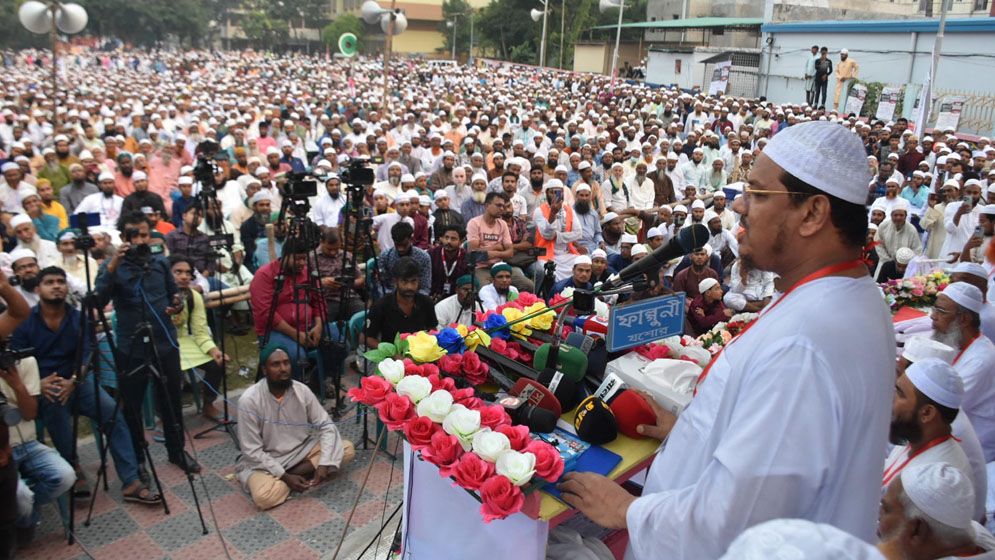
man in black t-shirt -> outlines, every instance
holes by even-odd
[[[433,301],[426,295],[419,293],[421,272],[417,263],[410,257],[401,257],[393,267],[395,290],[387,294],[373,304],[367,317],[365,333],[367,348],[376,348],[381,341],[393,342],[398,333],[409,333],[436,328],[437,322]]]
[[[833,72],[833,66],[832,62],[828,57],[828,47],[822,47],[820,51],[820,58],[815,61],[815,91],[812,104],[813,108],[819,107],[824,108],[826,99],[829,77]]]

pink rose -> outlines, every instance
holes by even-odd
[[[420,366],[422,370],[422,376],[426,377],[430,377],[433,375],[439,375],[439,368],[433,363],[425,363]]]
[[[494,429],[494,430],[507,436],[511,444],[511,448],[516,451],[522,451],[533,441],[530,436],[530,432],[527,426],[514,426],[507,424],[503,424]]]
[[[443,377],[438,374],[435,374],[428,377],[432,385],[433,392],[441,389],[452,393],[452,392],[456,391],[455,381],[449,377]],[[455,401],[455,394],[454,399]]]
[[[464,356],[460,354],[455,353],[451,354],[447,354],[441,357],[438,361],[439,368],[444,372],[451,375],[460,375],[462,362],[463,362]]]
[[[377,375],[362,377],[359,387],[348,390],[348,396],[355,401],[371,406],[377,405],[384,401],[387,396],[393,393],[393,388],[390,382],[383,378]]]
[[[518,298],[516,299],[514,303],[522,308],[528,307],[539,301],[538,297],[531,293],[527,292],[519,292]]]
[[[489,367],[485,363],[481,361],[478,355],[474,352],[469,351],[464,353],[462,361],[462,373],[469,382],[475,386],[486,382],[489,374]]]
[[[478,408],[480,415],[480,420],[481,426],[494,429],[502,425],[511,424],[510,417],[501,405],[483,405]]]
[[[441,430],[437,430],[431,437],[427,447],[421,450],[422,458],[427,461],[438,467],[441,476],[448,477],[452,475],[452,470],[464,452],[463,448],[456,436],[452,436]]]
[[[482,459],[474,453],[464,453],[452,470],[452,475],[459,486],[471,490],[478,490],[484,482],[494,475],[495,469],[495,465]]]
[[[507,350],[507,343],[504,339],[496,338],[492,338],[490,346],[490,350],[500,354],[506,354]]]
[[[434,422],[427,416],[417,416],[407,421],[403,427],[403,431],[406,438],[413,448],[420,451],[429,445],[434,434],[441,429],[439,425]]]
[[[415,407],[411,400],[406,396],[400,395],[396,393],[391,393],[380,403],[375,406],[378,412],[380,418],[388,429],[393,430],[398,430],[402,428],[407,420],[415,416]]]
[[[525,498],[520,488],[511,483],[505,476],[495,475],[486,480],[480,487],[480,495],[482,500],[481,513],[486,524],[496,519],[502,519],[521,510],[524,504]]]
[[[564,462],[558,451],[546,442],[536,440],[532,440],[525,448],[525,452],[531,453],[536,457],[535,470],[536,475],[550,482],[554,482],[558,480],[563,473],[564,467]]]

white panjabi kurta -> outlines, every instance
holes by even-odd
[[[976,507],[975,512],[977,515],[979,504],[982,515],[986,513],[988,481],[988,472],[983,450],[974,428],[966,414],[962,410],[957,416],[951,426],[952,435],[957,439],[969,462],[976,495]],[[982,518],[976,515],[975,518],[980,520]]]
[[[985,335],[981,335],[962,352],[953,365],[964,382],[964,398],[960,408],[966,413],[974,427],[985,454],[986,461],[990,462],[995,461],[995,376],[992,371],[995,366],[995,345]]]
[[[889,484],[900,476],[901,471],[915,466],[928,464],[945,462],[958,469],[977,486],[974,475],[968,458],[958,442],[954,439],[950,438],[923,451],[909,460],[910,447],[906,445],[895,446],[892,450],[885,462],[885,476],[889,476]],[[974,519],[981,519],[984,515],[985,502],[984,495],[976,492]],[[882,495],[888,486],[882,485]]]
[[[720,557],[738,534],[755,524],[776,518],[800,518],[835,526],[869,542],[873,542],[894,382],[895,344],[891,320],[876,284],[869,278],[826,277],[798,287],[776,306],[768,306],[757,324],[720,354],[689,407],[681,414],[667,442],[649,470],[644,492],[628,509],[629,560],[662,558],[696,560]]]
[[[980,206],[976,206],[973,210],[962,215],[958,223],[954,224],[954,218],[959,208],[963,205],[963,201],[956,201],[947,204],[944,213],[944,227],[947,234],[940,252],[940,258],[945,258],[951,253],[960,254],[964,246],[973,234],[979,222]]]

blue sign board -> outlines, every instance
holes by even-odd
[[[649,299],[611,307],[608,323],[607,348],[609,352],[615,352],[669,337],[682,334],[685,321],[685,293],[660,296]]]

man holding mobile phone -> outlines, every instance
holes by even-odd
[[[978,223],[972,235],[965,244],[960,255],[960,260],[964,262],[972,262],[982,264],[986,263],[986,256],[989,251],[992,238],[995,233],[995,204],[979,205]]]
[[[959,259],[965,245],[970,239],[979,223],[979,204],[981,200],[981,185],[979,181],[971,179],[967,181],[962,192],[966,195],[959,201],[951,202],[945,207],[944,224],[947,235],[940,257],[952,261]]]
[[[539,256],[539,263],[545,264],[551,260],[556,264],[556,280],[561,281],[571,276],[574,262],[577,255],[586,253],[586,249],[579,242],[583,237],[583,229],[572,208],[564,203],[564,185],[557,179],[551,179],[546,186],[546,202],[536,209],[533,214],[533,220],[536,225],[536,236],[534,245],[538,248],[545,249],[545,254]]]

